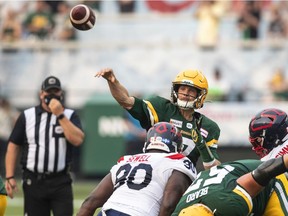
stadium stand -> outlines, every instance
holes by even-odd
[[[202,111],[219,123],[222,131],[221,138],[221,145],[240,145],[247,146],[248,122],[252,114],[266,106],[278,106],[271,97],[268,82],[277,68],[282,68],[287,76],[288,43],[286,39],[270,40],[266,34],[269,21],[268,10],[264,12],[263,18],[260,25],[260,37],[256,42],[242,41],[236,24],[237,20],[237,11],[232,10],[223,17],[220,24],[219,41],[216,50],[201,50],[195,42],[195,36],[198,23],[193,16],[196,6],[187,7],[178,13],[171,13],[151,12],[144,1],[136,1],[135,13],[122,15],[118,12],[117,5],[112,1],[101,1],[101,12],[97,11],[97,20],[94,28],[86,32],[77,31],[77,40],[66,42],[49,39],[42,41],[28,40],[27,38],[12,43],[0,41],[0,50],[9,47],[18,48],[18,52],[12,54],[0,52],[0,94],[7,96],[15,107],[22,109],[36,103],[39,86],[35,85],[48,75],[52,74],[63,80],[63,86],[67,95],[67,105],[80,110],[93,100],[98,100],[97,96],[109,96],[107,86],[102,79],[95,79],[94,74],[103,67],[110,67],[114,69],[119,79],[132,92],[138,92],[144,95],[155,93],[170,98],[170,93],[171,81],[178,72],[186,68],[196,68],[202,70],[207,77],[211,77],[215,68],[220,68],[223,75],[231,84],[232,88],[229,94],[229,100],[226,104],[214,102],[206,104]],[[251,49],[242,49],[243,42],[251,45]],[[278,108],[283,108],[287,104],[282,104]],[[167,7],[174,8],[171,2]],[[93,127],[91,133],[96,134]],[[90,124],[95,125],[96,120]],[[233,125],[227,125],[227,121]]]

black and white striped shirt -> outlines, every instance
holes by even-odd
[[[14,144],[22,146],[22,154],[21,163],[23,169],[27,169],[35,173],[56,173],[65,170],[71,162],[72,149],[73,147],[65,138],[62,127],[60,125],[55,115],[47,112],[39,105],[25,110],[21,113],[10,136],[9,141],[13,142]],[[65,109],[64,114],[74,125],[81,129],[82,129],[81,123],[79,118],[75,111],[70,109]]]

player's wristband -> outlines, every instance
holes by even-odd
[[[63,113],[58,116],[57,117],[58,120],[60,120],[64,118],[65,116]]]
[[[9,181],[10,179],[14,179],[14,176],[9,176],[11,177],[6,177],[6,180]]]

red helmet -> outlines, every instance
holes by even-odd
[[[283,143],[287,138],[287,133],[288,133],[287,129],[288,125],[286,112],[279,109],[275,109],[271,108],[272,109],[266,109],[259,112],[256,116],[252,118],[249,124],[249,140],[253,147],[252,149],[256,152],[256,154],[262,158],[266,155],[275,147]]]

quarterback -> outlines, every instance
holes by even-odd
[[[193,163],[195,165],[201,155],[204,168],[208,169],[213,166],[220,164],[219,158],[217,154],[217,145],[220,134],[220,129],[216,122],[194,110],[202,108],[208,91],[208,83],[206,78],[200,71],[194,70],[184,70],[178,74],[172,83],[171,95],[171,99],[169,100],[159,96],[151,97],[147,99],[141,99],[136,97],[130,96],[127,90],[117,79],[112,69],[106,68],[99,71],[95,76],[105,78],[107,81],[112,95],[119,104],[131,114],[134,118],[139,120],[141,126],[147,130],[156,123],[162,121],[171,123],[181,130],[183,138],[183,154],[187,156]]]

